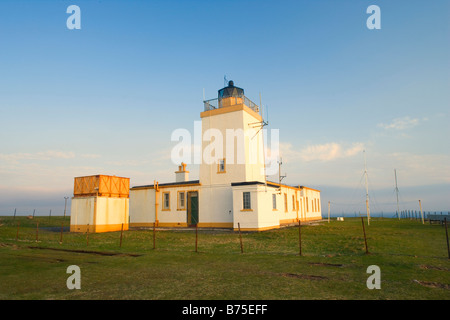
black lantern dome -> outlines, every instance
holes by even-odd
[[[234,83],[231,79],[228,83],[228,86],[218,90],[218,99],[220,100],[224,98],[230,97],[234,97],[243,98],[244,96],[244,89],[237,87],[234,86]]]

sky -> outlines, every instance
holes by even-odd
[[[29,214],[35,209],[41,214],[63,214],[65,196],[73,196],[73,177],[102,174],[130,177],[132,186],[173,181],[177,165],[171,162],[170,153],[175,144],[171,139],[172,132],[180,127],[192,130],[203,109],[203,95],[208,99],[217,98],[217,91],[224,86],[224,77],[245,90],[245,95],[258,104],[260,95],[269,129],[279,129],[283,183],[320,189],[323,213],[330,200],[333,213],[365,211],[364,154],[366,159],[370,200],[373,211],[392,212],[396,210],[394,168],[397,172],[401,209],[419,210],[419,198],[425,211],[450,211],[450,90],[450,4],[447,0],[419,1],[344,0],[340,1],[233,1],[162,1],[0,1],[0,215]],[[366,23],[371,14],[365,11],[372,4],[380,7],[381,29],[369,29]],[[70,4],[80,7],[80,29],[69,29],[66,23],[71,14],[66,12]],[[198,178],[198,166],[189,166],[191,180]]]

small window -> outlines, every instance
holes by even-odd
[[[225,173],[226,171],[226,163],[225,159],[219,159],[218,168],[218,173]]]
[[[288,210],[288,204],[287,195],[288,194],[284,193],[284,198],[285,212],[289,211]]]
[[[250,192],[243,192],[243,209],[246,210],[250,210],[251,208],[251,203]]]
[[[292,206],[294,212],[295,210],[295,197],[296,196],[292,195]]]
[[[169,210],[170,208],[170,193],[168,192],[164,193],[163,194],[163,209],[165,210]]]
[[[178,192],[178,209],[185,209],[185,192]]]
[[[274,210],[278,209],[277,208],[276,198],[276,194],[272,194],[273,209]]]

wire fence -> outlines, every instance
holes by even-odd
[[[117,231],[95,233],[88,225],[85,232],[70,232],[70,217],[44,217],[0,217],[0,246],[18,244],[33,249],[45,249],[106,255],[134,255],[138,256],[150,249],[162,249],[166,251],[186,252],[186,251],[222,253],[230,252],[235,253],[280,254],[298,254],[302,256],[306,251],[301,248],[306,246],[307,255],[340,254],[363,254],[365,249],[366,254],[377,251],[369,249],[373,242],[377,242],[380,235],[379,230],[372,234],[373,228],[368,222],[367,217],[361,216],[347,224],[345,234],[337,235],[338,239],[331,242],[326,234],[314,233],[310,227],[306,234],[302,231],[306,226],[313,225],[327,226],[326,220],[307,223],[300,222],[291,224],[286,233],[277,233],[279,229],[266,232],[241,232],[239,222],[237,230],[230,229],[226,230],[207,229],[199,231],[198,227],[192,228],[133,228],[129,229],[123,223],[121,229]],[[408,220],[420,220],[416,212],[407,211],[400,213],[404,220],[393,223],[405,223],[422,225],[421,221],[416,222]],[[447,233],[447,215],[445,215],[445,229]],[[124,245],[131,253],[122,251]],[[430,224],[436,220],[428,219]],[[378,250],[386,250],[378,246]],[[366,222],[369,228],[364,227]],[[430,212],[429,217],[434,216]],[[345,230],[339,228],[334,230]],[[336,236],[335,231],[331,233]]]

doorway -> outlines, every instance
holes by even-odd
[[[196,191],[191,191],[187,192],[187,223],[189,227],[192,227],[197,225],[199,220],[198,197],[198,192]]]

